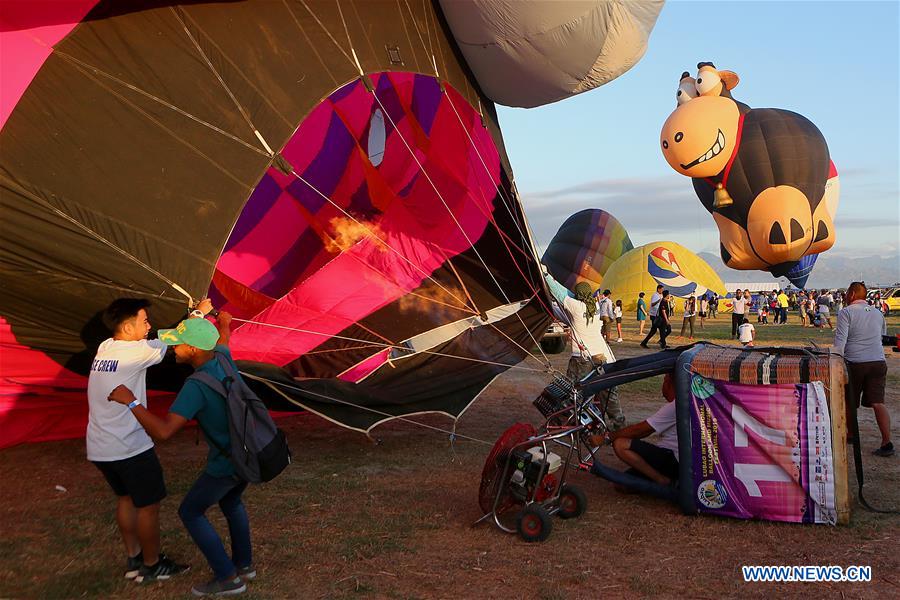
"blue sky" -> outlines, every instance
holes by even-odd
[[[871,256],[887,257],[888,273],[872,273],[868,279],[900,278],[900,25],[900,2],[694,2],[670,0],[661,12],[643,59],[625,75],[595,90],[543,107],[528,110],[498,107],[504,137],[520,193],[541,251],[567,216],[584,208],[605,208],[622,221],[635,245],[669,239],[696,251],[718,252],[718,235],[712,219],[694,195],[689,179],[674,172],[663,159],[657,143],[661,126],[675,106],[674,94],[682,71],[695,72],[698,61],[713,61],[718,68],[736,71],[742,80],[732,94],[752,107],[776,107],[804,114],[822,130],[841,179],[841,197],[836,220],[837,243],[820,257],[817,270],[830,261]],[[866,276],[863,264],[858,274]]]

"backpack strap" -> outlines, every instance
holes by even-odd
[[[223,383],[208,373],[197,371],[187,378],[190,380],[194,380],[208,387],[223,397],[223,399],[227,402],[228,393]],[[223,457],[230,458],[230,453],[220,446],[201,423],[198,419],[196,424],[204,433],[206,438],[218,451]]]

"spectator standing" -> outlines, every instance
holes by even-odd
[[[710,318],[716,318],[718,310],[719,299],[718,295],[714,293],[710,301],[709,307],[710,313]]]
[[[777,299],[779,311],[779,324],[786,324],[787,320],[788,304],[788,297],[782,289],[777,295]]]
[[[662,298],[660,302],[660,309],[658,317],[658,327],[660,334],[660,340],[659,344],[662,349],[667,349],[666,339],[672,330],[670,319],[670,310],[671,304],[668,302],[671,296],[669,290],[664,290],[662,293]]]
[[[838,314],[833,349],[835,353],[842,355],[847,364],[851,391],[850,406],[857,407],[861,405],[872,408],[882,438],[880,447],[873,451],[875,455],[884,457],[891,456],[895,452],[890,433],[891,425],[890,414],[884,404],[887,369],[882,340],[887,331],[885,319],[878,308],[866,304],[866,286],[860,282],[852,282],[847,290],[846,297],[847,306]]]
[[[822,319],[826,321],[830,329],[834,329],[833,325],[830,318],[830,309],[832,301],[832,298],[830,294],[827,290],[823,289],[817,299],[817,309]]]
[[[697,302],[693,293],[684,301],[683,319],[681,331],[679,337],[683,338],[686,330],[689,326],[689,340],[693,341],[694,333],[694,325],[696,314],[696,306]]]
[[[610,334],[611,324],[614,322],[615,316],[613,308],[613,303],[610,297],[611,293],[610,289],[605,289],[599,301],[597,313],[602,322],[602,332],[604,339],[608,342],[610,338]]]
[[[614,309],[614,316],[616,324],[617,333],[617,337],[616,342],[620,343],[623,342],[622,331],[622,317],[623,313],[622,308],[622,302],[620,299],[615,301]]]
[[[742,323],[745,311],[745,303],[741,289],[737,289],[734,296],[733,305],[732,320],[731,339],[736,339],[739,325]]]
[[[664,290],[662,285],[658,285],[655,293],[651,296],[651,300],[649,310],[649,314],[651,322],[651,329],[647,335],[640,344],[644,348],[648,348],[648,343],[650,340],[659,329],[659,313],[661,305],[663,301],[663,294]]]
[[[708,298],[705,293],[700,299],[699,304],[699,319],[700,329],[704,329],[704,320],[709,313],[709,302]]]
[[[640,291],[637,303],[637,318],[639,325],[639,335],[643,336],[644,334],[645,325],[648,315],[648,310],[646,302],[644,299],[645,293]]]

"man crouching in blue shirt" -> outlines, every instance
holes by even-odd
[[[203,432],[209,449],[206,467],[185,497],[179,508],[179,515],[192,538],[205,556],[215,576],[208,582],[195,585],[191,590],[196,596],[240,594],[247,590],[245,580],[253,579],[256,573],[252,565],[249,519],[241,497],[248,483],[238,478],[230,461],[230,438],[227,409],[224,397],[198,381],[188,380],[181,389],[165,418],[158,417],[139,404],[132,406],[134,396],[126,386],[119,386],[109,395],[109,400],[130,406],[136,419],[155,440],[166,440],[194,418]],[[231,314],[223,311],[218,316],[218,328],[204,318],[192,318],[181,322],[176,329],[159,330],[158,339],[173,347],[177,362],[191,365],[195,371],[203,371],[222,381],[227,377],[216,359],[216,353],[223,354],[237,372],[227,345],[230,337]],[[218,502],[228,524],[233,554],[229,557],[220,538],[205,515],[205,511]]]

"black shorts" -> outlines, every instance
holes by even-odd
[[[116,461],[93,461],[117,496],[130,496],[135,507],[140,508],[158,503],[167,496],[161,465],[153,447],[139,454],[132,457]]]
[[[887,363],[883,361],[853,363],[847,362],[851,395],[851,404],[857,407],[861,404],[865,407],[870,407],[874,404],[883,404],[884,400],[887,370]]]
[[[657,446],[639,439],[632,439],[630,449],[636,453],[653,468],[661,474],[674,481],[679,478],[679,464],[673,452],[669,449]],[[645,475],[639,472],[635,469],[630,469],[626,472],[648,479]]]

